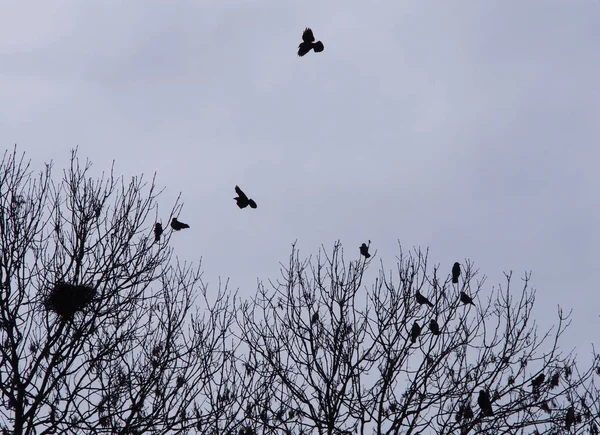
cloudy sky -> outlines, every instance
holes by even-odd
[[[68,163],[69,150],[78,146],[80,157],[92,160],[97,171],[108,169],[113,159],[120,175],[157,174],[158,185],[165,187],[160,210],[166,220],[173,201],[181,191],[184,207],[180,218],[192,228],[171,238],[179,259],[201,263],[210,286],[230,276],[231,286],[247,296],[254,292],[257,280],[277,277],[280,261],[285,263],[296,238],[302,255],[316,254],[321,243],[329,249],[338,238],[344,244],[346,258],[357,258],[359,244],[370,239],[386,269],[393,269],[400,241],[404,249],[430,247],[430,260],[449,271],[453,262],[470,258],[487,278],[487,291],[503,280],[503,271],[514,271],[516,285],[528,270],[538,291],[536,317],[544,327],[555,322],[557,305],[574,312],[574,322],[566,338],[582,355],[589,354],[600,325],[600,291],[597,284],[600,236],[600,200],[598,167],[600,162],[600,2],[595,0],[467,1],[302,1],[112,1],[0,2],[0,145],[9,150],[16,142],[38,167],[53,158],[59,170]],[[324,53],[296,56],[303,29],[309,25],[325,45]],[[258,210],[239,210],[232,199],[236,183],[258,202]]]

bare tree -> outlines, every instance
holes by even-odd
[[[244,424],[256,433],[381,434],[475,434],[564,433],[567,425],[571,433],[582,433],[594,424],[599,402],[598,391],[590,392],[593,367],[579,373],[573,354],[560,351],[559,340],[570,321],[559,309],[556,326],[541,334],[531,316],[535,296],[526,274],[522,286],[515,290],[511,273],[506,276],[506,286],[489,289],[483,279],[476,281],[477,273],[471,262],[465,262],[458,285],[451,282],[451,264],[442,273],[439,267],[428,270],[427,253],[419,250],[399,256],[396,273],[385,274],[383,267],[370,291],[362,283],[372,259],[345,261],[341,245],[337,243],[330,254],[322,249],[316,259],[301,260],[294,246],[289,264],[282,267],[282,279],[267,288],[260,286],[254,299],[243,304],[239,322],[242,345],[246,350],[245,363],[253,367],[256,378],[249,397],[238,406],[253,409],[243,417]],[[574,424],[566,423],[570,407],[576,408]],[[586,407],[596,413],[581,411],[581,398],[587,398]],[[460,298],[461,292],[474,300],[474,306]],[[421,296],[428,298],[434,307],[422,302]]]
[[[189,433],[191,429],[211,425],[218,418],[207,400],[214,381],[227,374],[228,360],[232,358],[228,338],[234,317],[228,307],[232,296],[220,291],[210,302],[199,270],[176,262],[169,244],[172,231],[167,231],[160,240],[155,240],[154,226],[158,216],[157,193],[153,178],[148,184],[142,177],[133,177],[128,183],[114,176],[113,171],[95,180],[91,175],[90,164],[80,165],[75,150],[61,180],[52,179],[52,164],[36,176],[23,156],[19,156],[14,152],[5,152],[0,167],[0,340],[0,423],[5,434],[139,434],[143,433],[164,434]],[[177,214],[182,206],[177,202],[165,222]],[[202,310],[196,306],[196,295],[201,295]]]

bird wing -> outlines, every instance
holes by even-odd
[[[247,201],[248,199],[245,193],[236,185],[235,188],[236,193],[239,195],[240,199]]]
[[[324,46],[322,42],[321,41],[317,41],[313,46],[314,51],[318,53],[318,52],[322,52],[324,50]]]
[[[303,41],[306,42],[311,43],[315,41],[315,38],[311,29],[310,28],[306,28],[302,36]]]
[[[298,56],[302,57],[303,56],[309,52],[311,48],[311,45],[308,43],[302,43],[299,45]]]

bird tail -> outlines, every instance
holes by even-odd
[[[452,279],[452,283],[454,284],[458,284],[458,278],[454,279]]]
[[[191,227],[187,224],[181,224],[181,227],[182,229],[189,228]]]

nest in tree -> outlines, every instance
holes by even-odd
[[[96,289],[83,285],[74,285],[62,282],[55,285],[48,294],[45,300],[45,305],[47,309],[56,313],[64,319],[72,319],[75,313],[83,310],[92,300],[96,293]]]

